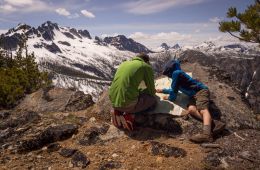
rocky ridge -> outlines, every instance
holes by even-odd
[[[182,61],[182,68],[188,72],[193,72],[194,77],[202,81],[211,89],[211,102],[210,109],[213,114],[227,123],[226,131],[215,138],[214,143],[210,145],[198,145],[189,142],[188,137],[201,129],[201,123],[189,117],[176,117],[159,113],[138,115],[136,119],[137,126],[135,131],[131,133],[116,129],[110,122],[110,112],[111,106],[105,91],[98,101],[94,104],[90,96],[76,91],[52,87],[48,89],[40,90],[26,97],[17,107],[12,110],[0,111],[0,165],[2,169],[67,169],[76,168],[101,169],[203,169],[260,169],[260,149],[258,143],[260,139],[260,128],[259,119],[243,101],[239,92],[227,83],[216,76],[209,76],[217,74],[209,67],[196,63]]]
[[[220,54],[221,53],[216,53],[206,54],[202,52],[193,50],[187,50],[180,54],[179,59],[183,61],[188,61],[194,63],[198,63],[203,66],[207,66],[211,68],[211,72],[215,73],[209,76],[216,76],[225,82],[236,88],[240,92],[242,96],[249,104],[253,109],[255,113],[260,113],[260,98],[257,96],[260,96],[260,89],[257,87],[260,87],[260,71],[259,67],[260,63],[260,59],[258,55],[252,55],[238,54],[233,56],[229,54],[224,53]]]

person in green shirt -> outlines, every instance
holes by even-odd
[[[113,124],[117,127],[121,127],[125,128],[129,130],[133,130],[134,114],[144,111],[155,106],[156,102],[155,93],[154,75],[153,70],[149,62],[149,55],[142,53],[130,60],[131,61],[126,61],[120,64],[116,72],[113,80],[111,85],[109,89],[109,97],[113,107],[113,111],[111,112]],[[145,89],[141,89],[140,86],[141,82],[144,82],[146,87]]]

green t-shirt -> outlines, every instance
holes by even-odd
[[[132,102],[137,101],[140,93],[144,93],[152,95],[155,95],[154,74],[151,66],[143,61],[140,57],[136,57],[132,59],[133,60],[123,62],[118,68],[115,75],[109,90],[109,97],[112,103],[113,107],[124,107],[126,106]],[[147,88],[143,90],[139,89],[139,86],[142,81],[144,81]]]

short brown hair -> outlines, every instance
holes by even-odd
[[[145,53],[141,52],[143,53],[141,53],[136,56],[142,59],[147,63],[149,63],[149,55]]]

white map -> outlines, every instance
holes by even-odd
[[[186,95],[180,92],[179,91],[176,100],[173,102],[172,102],[168,100],[163,100],[163,97],[169,95],[161,93],[156,93],[157,99],[157,105],[155,109],[150,112],[153,113],[168,113],[176,116],[180,116],[183,115],[183,112],[186,108],[187,110],[187,105],[189,101],[189,97]],[[155,82],[155,88],[157,89],[170,88],[171,86],[171,79],[167,77],[165,77],[163,78],[157,79]],[[192,77],[192,73],[186,73],[189,75]]]

